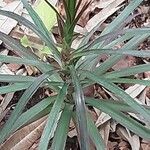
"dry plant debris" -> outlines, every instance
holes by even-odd
[[[102,113],[95,108],[90,112],[94,118],[95,123],[100,130],[99,130],[102,135],[109,150],[117,150],[115,149],[124,150],[150,150],[150,143],[141,139],[137,136],[132,133],[127,129],[122,127],[112,120],[110,116],[102,112]],[[100,32],[109,24],[109,20],[113,19],[115,16],[115,12],[119,13],[120,8],[129,2],[126,0],[91,0],[91,5],[87,8],[85,12],[80,19],[75,29],[76,33],[82,33],[83,35],[90,31],[95,26],[99,25],[97,31]],[[38,144],[40,136],[45,124],[46,118],[43,118],[31,124],[30,124],[14,133],[1,147],[2,150],[6,150],[10,149],[15,150],[37,149]],[[0,16],[0,30],[6,33],[19,40],[26,34],[28,38],[32,44],[33,48],[39,48],[43,44],[39,38],[33,33],[27,29],[20,25],[15,21],[6,17]],[[149,1],[144,1],[142,5],[136,9],[135,13],[138,14],[132,21],[125,26],[125,28],[145,26],[150,26],[150,5]],[[136,100],[140,103],[150,106],[150,88],[146,88],[145,86],[135,85],[127,88],[123,85],[127,93]],[[0,64],[0,74],[16,74],[29,75],[36,74],[37,70],[29,66],[25,66],[14,64]],[[9,104],[14,95],[14,92],[4,95],[0,95],[0,125],[4,124],[6,117],[15,104]],[[27,18],[29,17],[23,9],[22,3],[18,0],[4,0],[0,2],[0,7],[5,10],[11,11],[16,13],[22,15]],[[149,63],[149,60],[139,60],[134,57],[126,56],[114,66],[112,68],[113,70],[117,70],[128,67],[138,64],[142,61]],[[85,93],[89,96],[92,88],[92,94],[95,94],[96,97],[115,97],[106,90],[96,85],[89,89],[85,89]],[[70,130],[68,135],[73,141],[77,134],[75,126],[72,121],[70,124]],[[9,47],[5,47],[5,45],[0,47],[0,53],[3,55],[8,55],[9,51]],[[139,49],[148,49],[150,46],[150,39],[140,45]],[[142,77],[136,76],[138,78],[145,78],[146,80],[150,80],[150,72],[146,72],[140,76]],[[77,149],[77,145],[76,140],[70,149],[74,150]],[[58,8],[60,13],[64,16],[64,11],[61,5]],[[143,119],[139,116],[138,117],[130,113],[131,116],[134,117],[140,121]],[[75,39],[74,44],[77,45],[80,43],[80,39]],[[105,55],[101,60],[103,61],[107,59]],[[81,8],[87,0],[83,0]],[[53,0],[54,5],[58,0]],[[117,45],[118,47],[122,47],[124,43],[121,45]],[[93,38],[97,37],[95,33]],[[11,55],[17,55],[16,53]],[[92,146],[91,149],[95,149]]]

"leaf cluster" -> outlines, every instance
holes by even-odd
[[[27,10],[34,23],[33,23],[18,15],[8,11],[0,10],[0,14],[11,18],[26,26],[38,35],[51,50],[54,59],[58,66],[45,62],[31,50],[23,46],[17,41],[11,37],[1,32],[0,33],[0,40],[16,51],[20,57],[0,55],[0,62],[33,65],[41,71],[41,75],[38,77],[15,75],[0,75],[0,82],[5,82],[10,83],[6,86],[0,87],[0,94],[4,94],[19,91],[25,89],[25,91],[5,125],[0,132],[0,143],[4,142],[12,133],[34,121],[44,116],[48,115],[48,119],[41,137],[39,145],[39,150],[47,150],[50,141],[53,137],[51,148],[55,150],[65,149],[65,144],[70,122],[72,119],[78,132],[80,147],[83,150],[89,150],[89,140],[92,140],[98,150],[102,150],[106,148],[102,138],[93,120],[88,111],[90,105],[109,115],[119,123],[134,133],[145,139],[150,141],[150,129],[146,126],[150,119],[150,108],[142,105],[137,102],[115,83],[141,84],[140,85],[150,86],[150,80],[145,80],[131,79],[130,76],[143,72],[150,71],[150,64],[143,64],[120,70],[108,72],[124,55],[131,55],[137,57],[150,58],[150,53],[147,51],[137,51],[137,46],[143,41],[150,36],[150,28],[131,29],[119,30],[120,26],[119,26],[142,1],[143,0],[133,0],[122,12],[119,16],[114,19],[94,41],[90,41],[91,35],[97,30],[98,26],[95,26],[92,31],[88,33],[84,36],[82,41],[77,49],[71,48],[72,42],[74,38],[74,29],[79,19],[90,3],[86,3],[79,12],[79,7],[82,1],[70,0],[63,0],[66,15],[64,19],[51,4],[46,0],[47,4],[56,12],[59,30],[62,41],[62,51],[60,52],[57,47],[57,43],[54,42],[52,34],[46,27],[32,7],[28,4],[27,0],[22,0],[23,5]],[[118,100],[118,101],[111,99],[97,99],[84,96],[83,88],[97,83],[105,89],[114,94]],[[46,98],[25,112],[23,110],[25,106],[39,87],[43,87],[45,86],[52,89],[57,93],[57,95]],[[110,57],[97,67],[94,67],[98,64],[99,55],[106,54]],[[128,114],[130,112],[134,113],[138,116],[144,117],[143,125]],[[115,45],[127,41],[121,49],[114,49]]]

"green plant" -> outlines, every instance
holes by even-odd
[[[0,75],[0,81],[3,82],[13,83],[11,84],[0,88],[0,94],[26,89],[8,120],[3,128],[0,132],[0,141],[1,143],[13,133],[22,127],[48,114],[48,119],[40,140],[39,149],[44,150],[48,148],[49,141],[53,137],[52,148],[56,150],[64,149],[71,117],[76,125],[79,134],[80,148],[83,150],[89,149],[89,139],[91,139],[98,150],[105,149],[104,142],[89,113],[87,112],[88,106],[93,106],[110,115],[114,119],[125,127],[146,140],[150,140],[150,130],[139,122],[129,116],[127,112],[132,112],[145,118],[145,123],[150,122],[150,108],[142,105],[138,103],[121,89],[116,83],[135,83],[148,86],[150,85],[150,81],[131,79],[129,76],[150,70],[150,65],[148,64],[139,65],[117,71],[107,72],[114,65],[125,55],[131,55],[139,57],[150,57],[150,53],[146,51],[136,51],[137,46],[143,41],[150,36],[150,28],[128,29],[120,31],[118,25],[122,23],[128,16],[143,0],[133,0],[125,9],[99,36],[96,40],[89,42],[90,38],[98,26],[85,36],[77,49],[70,48],[74,37],[74,28],[83,12],[88,7],[89,3],[85,4],[77,16],[77,11],[80,5],[80,0],[78,4],[75,0],[63,0],[66,16],[65,21],[50,3],[46,1],[57,13],[59,31],[62,40],[61,47],[62,48],[61,53],[58,49],[52,38],[51,34],[44,25],[37,14],[27,2],[26,0],[21,0],[29,13],[34,23],[34,24],[14,13],[0,10],[0,14],[16,20],[32,30],[42,39],[53,55],[53,57],[57,64],[57,68],[51,64],[44,62],[29,49],[25,48],[17,41],[0,31],[0,39],[18,53],[21,57],[7,56],[0,55],[0,61],[8,63],[28,64],[36,67],[41,71],[41,75],[38,77],[23,76],[15,75]],[[83,89],[95,83],[98,83],[116,96],[119,101],[96,99],[84,96]],[[54,90],[58,94],[55,96],[49,97],[43,100],[25,112],[21,113],[27,103],[40,86],[46,86]],[[97,58],[102,54],[110,54],[110,57],[98,67],[94,67],[97,62]],[[114,46],[118,43],[129,40],[121,49],[114,50]],[[55,130],[54,137],[53,136],[54,129]],[[55,131],[56,124],[57,126]]]

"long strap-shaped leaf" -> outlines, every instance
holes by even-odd
[[[88,126],[89,134],[92,140],[95,145],[97,150],[105,150],[106,148],[106,144],[105,146],[104,141],[99,132],[90,115],[88,115],[87,119],[88,117],[87,121],[88,119]]]
[[[49,142],[50,138],[52,138],[52,135],[54,131],[55,125],[56,127],[58,117],[61,109],[62,107],[62,105],[66,95],[67,89],[68,86],[65,83],[62,88],[59,92],[55,102],[52,108],[50,113],[49,114],[48,119],[43,132],[39,145],[39,148],[37,149],[42,150],[47,150],[47,149]]]
[[[120,98],[123,100],[136,111],[144,117],[149,121],[150,121],[150,112],[144,108],[144,107],[139,104],[131,97],[116,85],[110,82],[108,82],[108,81],[97,76],[92,73],[88,72],[86,72],[86,76],[90,79],[98,83],[110,91],[115,94]]]
[[[25,57],[29,59],[36,60],[40,59],[37,57],[39,56],[37,56],[32,52],[28,49],[23,46],[16,40],[9,36],[4,33],[3,34],[0,30],[0,40],[7,44],[8,46],[15,50],[20,54]]]
[[[110,79],[106,77],[107,80],[109,80],[114,83],[124,83],[133,84],[137,84],[141,85],[150,86],[150,80],[143,80],[137,79],[123,78],[114,78]]]
[[[33,60],[26,58],[22,58],[11,56],[0,55],[0,62],[10,63],[23,64],[35,66],[41,70],[41,71],[45,72],[46,70],[46,72],[53,69],[53,67],[49,64],[43,62],[39,60],[35,60],[31,59]]]
[[[37,78],[35,77],[28,76],[18,75],[14,75],[0,74],[0,82],[7,82],[11,83],[22,82],[32,82]]]
[[[64,109],[62,113],[57,127],[55,133],[53,140],[53,141],[51,149],[54,150],[63,150],[65,149],[65,145],[67,137],[69,126],[70,121],[72,114],[72,108],[71,106],[67,106],[67,104],[64,108]]]
[[[134,9],[140,5],[140,3],[144,0],[132,0],[126,8],[122,11],[120,15],[115,18],[113,22],[112,22],[106,27],[102,33],[102,35],[106,34],[115,30],[118,26],[120,24],[129,16],[131,12],[133,12]]]
[[[76,112],[78,127],[79,128],[80,140],[81,143],[80,144],[82,150],[88,150],[89,148],[89,138],[87,126],[86,109],[84,97],[83,91],[82,91],[81,87],[77,74],[74,69],[75,68],[71,67],[72,81],[74,85],[75,94],[74,97],[76,108]]]
[[[102,36],[111,32],[117,29],[118,29],[118,26],[120,29],[120,25],[125,19],[126,21],[126,19],[135,8],[139,6],[139,4],[144,0],[133,0],[121,13],[121,14],[114,19],[114,21],[109,24],[104,30],[101,34],[101,36]],[[79,46],[79,47],[86,46],[86,45],[88,42],[90,38],[93,34],[99,27],[99,25],[98,25],[94,27],[85,37]],[[95,47],[96,48],[101,48],[98,46],[102,46],[101,45],[100,43],[97,43],[97,45],[100,45]]]
[[[53,71],[49,71],[51,72],[48,72],[38,77],[30,86],[24,93],[17,104],[14,111],[12,112],[11,116],[10,116],[8,121],[7,121],[5,126],[4,127],[0,132],[0,143],[4,141],[7,136],[11,133],[11,129],[15,122],[18,118],[22,112],[25,106],[29,100],[40,86],[44,81],[46,79],[55,72]]]
[[[117,111],[125,112],[129,112],[137,114],[140,114],[137,112],[130,106],[124,102],[120,101],[115,101],[111,99],[100,99],[90,98],[86,97],[86,102],[87,104],[91,104],[91,101],[99,101],[99,104],[102,105],[109,105],[114,109]],[[144,107],[150,112],[150,106],[145,105],[141,105]]]
[[[53,42],[54,45],[53,39],[52,41],[52,36],[51,38],[48,30],[44,24],[41,19],[31,6],[31,4],[30,6],[27,0],[21,0],[24,6],[28,12],[34,23],[36,27],[38,27],[46,37],[50,38],[51,42]]]
[[[0,94],[4,94],[14,92],[23,90],[28,88],[31,84],[32,83],[28,82],[26,83],[17,83],[5,86],[0,87]]]
[[[128,76],[133,75],[144,72],[149,71],[150,71],[150,64],[142,64],[144,65],[139,65],[131,67],[127,69],[126,68],[124,69],[118,70],[120,71],[115,71],[108,73],[107,72],[104,76],[107,78],[118,78]]]
[[[22,2],[24,6],[27,10],[30,15],[36,26],[37,27],[40,29],[47,38],[49,41],[48,47],[49,45],[54,55],[58,60],[59,62],[60,60],[60,53],[56,47],[53,41],[52,37],[51,37],[49,32],[42,21],[38,15],[28,3],[27,0],[22,0]],[[47,42],[46,43],[47,45]]]
[[[123,56],[120,55],[120,56],[113,55],[109,58],[103,63],[98,67],[96,68],[94,72],[98,74],[103,74],[105,72],[117,63]],[[145,34],[141,35],[138,35],[133,38],[122,47],[122,49],[136,49],[139,44],[146,39],[149,35],[150,34]]]
[[[41,71],[45,73],[46,72],[52,70],[53,68],[49,63],[49,65],[45,63],[45,65],[41,60],[41,64],[39,59],[40,58],[33,53],[33,52],[21,45],[18,41],[7,35],[1,32],[0,33],[0,40],[1,40],[5,43],[10,47],[20,54],[22,57],[27,58],[23,61],[21,62],[25,62],[23,63],[28,64],[28,62],[32,64],[36,63],[37,61],[37,65],[36,65]],[[5,56],[0,56],[0,59],[4,61],[4,60]],[[22,63],[20,62],[22,61],[18,58],[17,60],[16,58],[16,62]],[[8,61],[7,57],[6,59],[5,61]],[[11,60],[14,61],[14,59],[10,59],[11,62]],[[8,58],[12,58],[10,57],[8,57]],[[29,60],[29,61],[27,60],[28,58]],[[58,75],[57,76],[58,78]],[[59,81],[59,78],[58,79]]]
[[[44,116],[49,112],[50,112],[50,106],[49,108],[50,104],[52,107],[52,104],[56,98],[56,96],[53,96],[46,98],[41,101],[37,104],[22,114],[21,115],[17,120],[13,126],[12,129],[13,132],[17,130],[23,126],[24,126],[37,120]]]
[[[73,56],[74,58],[93,54],[100,54],[98,55],[97,56],[97,57],[101,54],[115,54],[116,56],[119,55],[129,55],[139,57],[144,57],[142,58],[146,57],[150,57],[150,53],[147,49],[147,51],[143,50],[139,51],[126,49],[116,49],[118,50],[110,49],[89,49],[89,50],[77,53],[76,52],[74,56]]]
[[[19,22],[30,29],[38,35],[46,44],[52,51],[56,49],[56,48],[53,43],[50,39],[51,38],[49,38],[42,32],[40,28],[37,27],[32,23],[28,20],[23,17],[16,14],[12,12],[1,10],[0,9],[0,14],[11,18]]]
[[[123,113],[119,111],[114,108],[112,108],[110,104],[102,103],[97,100],[91,100],[87,102],[92,106],[94,106],[94,107],[99,109],[108,114],[114,119],[121,124],[129,129],[136,134],[149,141],[150,141],[150,129],[149,129],[145,127],[141,124],[128,116]]]
[[[134,35],[149,33],[150,35],[150,28],[142,28],[138,29],[127,29],[123,30],[115,31],[99,37],[85,46],[87,47],[84,49],[83,50],[89,49],[93,47],[94,48],[96,47],[94,45],[106,40],[111,39],[113,37],[117,37],[118,35],[127,34],[130,36],[131,35],[135,36]]]

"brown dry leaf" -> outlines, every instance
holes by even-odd
[[[28,74],[28,75],[32,75],[34,72],[32,67],[28,66],[25,65],[26,70]]]
[[[91,3],[89,7],[88,5],[88,7],[84,12],[80,18],[78,22],[79,25],[83,27],[85,26],[89,19],[89,15],[91,12],[93,8],[92,5],[93,7],[92,2],[95,0],[82,0],[82,1],[79,8],[77,13],[79,13],[86,3],[90,2]],[[79,2],[80,0],[77,1]]]
[[[100,133],[103,139],[104,139],[105,145],[108,145],[108,141],[110,130],[110,121],[107,122],[103,125],[100,127]]]
[[[97,0],[99,1],[94,1],[94,3],[96,6],[96,7],[100,8],[104,8],[111,4],[112,3],[116,1],[117,0]]]
[[[146,6],[141,6],[137,9],[140,14],[147,14],[149,12],[150,8],[150,7]]]
[[[129,88],[124,91],[132,97],[132,98],[136,98],[146,87],[147,86],[136,84],[134,86],[130,86]]]
[[[109,140],[107,146],[108,144],[108,150],[115,150],[116,146],[117,148],[118,143],[116,142],[111,142]]]
[[[7,55],[9,51],[6,49],[5,49],[1,51],[0,54],[1,55],[5,55],[6,56]],[[0,62],[0,67],[2,64],[2,62]]]
[[[131,150],[127,147],[129,147],[129,144],[125,141],[121,141],[118,146],[119,148],[119,150]]]
[[[13,28],[17,25],[17,21],[14,20],[7,17],[3,16],[0,15],[0,31],[2,31],[4,33],[9,34]],[[14,1],[10,3],[9,3],[2,8],[4,10],[10,11],[15,13],[17,14],[21,14],[21,9],[23,9],[23,6],[21,2],[19,1]],[[2,43],[0,40],[0,44]]]
[[[14,64],[12,63],[7,65],[8,69],[12,71],[13,72],[14,72],[19,69],[22,65],[18,64]]]
[[[135,135],[131,135],[130,131],[126,128],[120,127],[118,127],[117,134],[121,136],[119,137],[121,137],[125,140],[127,140],[130,144],[132,148],[132,150],[139,150],[140,148],[140,141],[138,136],[134,134]]]
[[[12,146],[11,150],[28,150],[35,142],[37,140],[40,138],[46,122],[46,120],[44,121],[37,127],[25,137],[18,143],[13,147]]]
[[[69,137],[71,138],[75,136],[77,136],[77,132],[75,126],[75,125],[72,119],[71,119],[69,127],[70,128],[68,134]]]
[[[112,118],[107,114],[103,112],[102,112],[98,118],[96,122],[96,125],[97,127],[105,123]]]
[[[136,61],[135,57],[131,56],[126,56],[122,59],[116,64],[112,67],[114,70],[118,70],[126,68],[133,66],[136,62]]]
[[[150,142],[143,140],[141,142],[141,150],[150,150]]]
[[[10,110],[10,108],[8,108],[4,110],[0,115],[0,123],[1,123],[3,119],[7,114]]]
[[[115,1],[111,3],[106,7],[103,9],[89,20],[86,25],[85,27],[88,32],[90,32],[93,28],[99,24],[99,26],[110,16],[120,8],[122,6],[119,6],[121,3],[125,1],[126,0],[115,0]]]
[[[0,104],[0,116],[4,114],[2,114],[3,112],[6,108],[12,99],[14,95],[14,93],[9,93],[5,95],[1,103]]]
[[[0,74],[5,74],[14,75],[14,73],[10,70],[6,64],[3,64],[0,68]]]
[[[17,131],[12,135],[1,145],[0,149],[3,150],[9,150],[11,149],[18,144],[20,145],[21,143],[22,143],[26,144],[25,145],[21,145],[21,146],[26,146],[27,143],[26,143],[24,143],[24,140],[27,142],[28,141],[28,145],[30,142],[30,145],[32,140],[33,140],[33,141],[32,145],[37,138],[38,136],[39,138],[39,133],[41,133],[41,131],[42,127],[40,125],[42,124],[43,126],[43,121],[44,123],[47,117],[44,117],[32,123]],[[41,129],[39,130],[38,131],[38,126]],[[31,138],[33,137],[33,139],[30,139]],[[26,149],[21,149],[24,150]]]

